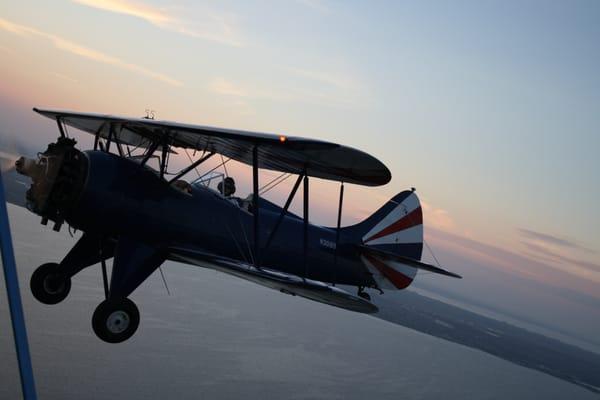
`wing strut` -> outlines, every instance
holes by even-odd
[[[109,130],[108,137],[105,143],[105,151],[108,153],[110,153],[110,149],[114,132],[113,128],[113,124],[111,123],[109,126]]]
[[[304,191],[303,208],[303,221],[304,219],[303,228],[304,233],[303,237],[304,247],[303,251],[304,255],[304,273],[303,278],[306,279],[308,267],[308,245],[309,209],[309,180],[308,176],[305,171],[304,176],[304,183],[303,187]]]
[[[142,165],[142,166],[146,164],[146,163],[152,156],[158,147],[159,146],[159,142],[157,141],[153,141],[151,145],[147,150],[140,164]]]
[[[260,268],[260,252],[259,229],[259,185],[258,178],[259,180],[258,167],[258,145],[254,145],[253,149],[252,158],[253,180],[253,204],[254,226],[254,257],[255,263],[257,268]]]
[[[93,149],[96,150],[98,150],[100,143],[100,136],[105,127],[107,123],[108,122],[103,122],[98,129],[94,134],[94,145]]]
[[[102,238],[100,241],[100,258],[102,274],[103,282],[103,286],[105,295],[105,299],[108,299],[109,295],[108,275],[107,272],[106,260],[103,256],[103,247]]]
[[[164,178],[167,167],[167,159],[169,147],[167,143],[167,139],[166,136],[163,140],[162,147],[161,159],[160,168],[160,178]]]
[[[62,121],[60,117],[56,117],[56,121],[58,126],[61,137],[65,138],[67,137],[64,129]]]
[[[297,179],[290,194],[287,199],[285,204],[273,229],[262,251],[266,251],[270,245],[288,209],[291,204],[296,193],[304,176],[303,174],[300,174]]]
[[[334,265],[333,272],[332,285],[335,286],[337,266],[337,249],[339,241],[341,221],[342,215],[343,200],[344,192],[344,184],[345,183],[341,182],[339,197],[338,213],[337,220],[336,239],[335,243],[334,256]]]
[[[114,124],[110,124],[110,128],[112,132],[112,136],[117,147],[118,152],[120,157],[125,157],[125,154],[122,146],[119,140],[119,136],[116,131]],[[120,126],[120,132],[123,130],[122,126]]]

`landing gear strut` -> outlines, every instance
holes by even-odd
[[[139,324],[140,318],[138,309],[134,302],[126,298],[121,299],[112,299],[106,300],[99,304],[94,313],[92,319],[92,327],[97,336],[102,340],[109,343],[119,343],[124,341],[131,337],[137,329]]]
[[[57,304],[66,298],[70,291],[71,285],[71,279],[63,274],[59,269],[59,264],[55,263],[46,263],[37,268],[31,277],[30,285],[33,296],[42,303],[47,304]]]

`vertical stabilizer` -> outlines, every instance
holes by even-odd
[[[361,223],[345,228],[345,232],[353,236],[358,243],[367,247],[418,261],[421,259],[423,244],[423,217],[420,202],[414,191],[403,191],[395,196],[377,211]],[[417,273],[417,269],[405,263],[394,260],[388,257],[379,257],[376,252],[362,252],[361,259],[381,289],[404,289],[410,285]]]

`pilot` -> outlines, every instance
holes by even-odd
[[[219,183],[217,187],[218,191],[226,197],[230,197],[234,194],[236,190],[235,183],[234,179],[230,177],[226,177],[223,181]]]

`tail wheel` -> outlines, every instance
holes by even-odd
[[[99,304],[94,313],[92,319],[92,326],[95,333],[101,340],[110,343],[120,343],[130,338],[136,331],[139,325],[140,318],[138,309],[134,302],[126,298],[122,299],[114,299],[106,300]]]
[[[63,275],[59,269],[59,264],[55,263],[48,263],[42,265],[35,270],[31,277],[30,286],[33,296],[42,303],[47,304],[57,304],[66,298],[70,291],[71,286],[71,282],[70,278]]]
[[[360,291],[356,294],[358,294],[358,296],[368,301],[371,301],[371,297],[368,293],[363,291]]]

